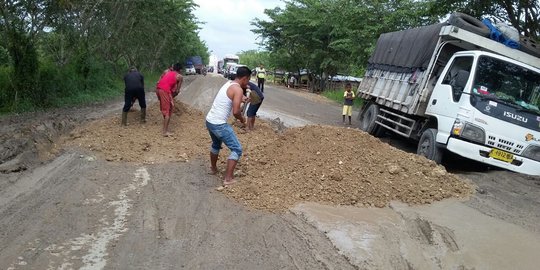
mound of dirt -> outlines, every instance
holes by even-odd
[[[200,156],[209,147],[207,141],[209,136],[204,123],[204,117],[201,112],[184,106],[180,103],[176,103],[170,126],[174,137],[163,137],[161,132],[162,124],[162,117],[158,105],[154,103],[147,108],[147,123],[143,124],[139,122],[140,111],[135,111],[128,113],[128,127],[120,126],[120,114],[95,121],[84,127],[76,129],[70,133],[69,137],[66,141],[66,145],[82,147],[96,152],[97,155],[109,161],[139,162],[148,164],[180,161],[184,162],[194,157]]]
[[[20,114],[4,116],[0,117],[0,173],[8,174],[25,170],[30,169],[42,162],[49,160],[57,156],[59,148],[54,145],[58,139],[71,131],[76,127],[82,124],[98,119],[113,112],[120,112],[123,105],[123,97],[119,97],[108,101],[90,104],[84,107],[64,108],[55,109],[43,112],[32,112]],[[198,78],[195,76],[186,76],[183,85],[184,89],[189,87]],[[148,101],[155,100],[154,89],[147,89],[146,97]]]
[[[7,116],[0,118],[0,173],[9,173],[23,171],[51,158],[55,157],[57,153],[55,149],[54,144],[58,138],[71,130],[89,117],[89,110],[81,109],[79,114],[74,114],[70,113],[70,109],[57,109],[46,113],[40,112],[26,113],[18,115]]]
[[[186,76],[185,78],[191,81],[188,85],[183,85],[183,89],[179,95],[179,99],[183,102],[191,105],[192,107],[205,113],[207,112],[211,104],[216,93],[227,80],[227,79],[220,75],[216,74],[209,74],[206,76]]]
[[[255,131],[248,133],[236,126],[235,129],[244,148],[244,154],[238,165],[236,173],[237,183],[224,191],[226,195],[254,208],[275,211],[286,209],[299,202],[310,201],[332,204],[383,207],[393,200],[414,204],[428,203],[450,197],[464,197],[472,192],[472,188],[456,176],[448,173],[444,168],[424,158],[398,150],[359,130],[325,126],[310,126],[282,131],[283,123],[257,120]],[[195,157],[207,161],[210,138],[204,124],[204,113],[177,102],[171,121],[174,137],[166,138],[161,136],[162,119],[156,103],[147,108],[149,121],[145,124],[138,123],[138,112],[129,113],[128,127],[120,127],[120,115],[96,121],[71,133],[66,144],[87,148],[109,161],[153,163],[162,162],[187,162]],[[224,146],[218,167],[223,172],[228,151]]]
[[[359,130],[325,126],[308,126],[289,130],[280,136],[269,138],[265,136],[257,137],[262,144],[249,148],[240,167],[246,176],[238,184],[226,189],[227,194],[256,208],[274,210],[288,208],[301,201],[309,201],[334,204],[385,207],[391,200],[397,200],[411,204],[424,204],[451,197],[464,197],[472,192],[471,187],[456,176],[447,172],[443,167],[422,157],[399,150]]]

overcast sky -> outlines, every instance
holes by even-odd
[[[210,51],[219,58],[223,58],[224,54],[235,54],[244,51],[254,49],[260,49],[256,43],[261,41],[250,30],[254,28],[250,23],[254,18],[269,19],[264,13],[264,9],[270,9],[277,6],[284,7],[284,3],[279,0],[195,0],[194,2],[200,6],[193,12],[200,22],[204,22],[200,26],[201,29],[199,34],[202,40],[205,41]]]

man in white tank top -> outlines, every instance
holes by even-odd
[[[211,170],[212,174],[218,173],[217,162],[222,143],[223,143],[230,149],[231,153],[228,158],[227,163],[227,167],[224,175],[223,186],[225,187],[235,182],[233,174],[238,161],[242,154],[242,147],[234,131],[227,121],[231,114],[245,126],[247,120],[242,116],[241,105],[242,102],[247,102],[247,98],[243,94],[244,89],[246,89],[251,75],[251,70],[243,65],[237,69],[237,74],[235,80],[226,82],[218,92],[214,100],[211,108],[206,117],[206,126],[209,132],[212,142],[210,152]]]

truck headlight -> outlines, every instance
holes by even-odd
[[[485,134],[484,130],[480,127],[479,127],[467,122],[463,122],[458,119],[455,120],[452,130],[452,134],[477,143],[484,144],[485,142]]]
[[[522,156],[540,162],[540,146],[534,145],[530,145],[523,151]]]

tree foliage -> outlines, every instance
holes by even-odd
[[[5,66],[0,71],[12,73],[0,78],[11,78],[10,81],[0,81],[0,110],[13,107],[21,102],[40,107],[53,106],[55,98],[73,95],[83,92],[93,93],[104,91],[111,87],[111,80],[118,77],[130,66],[136,66],[141,70],[149,72],[161,70],[175,62],[184,62],[189,55],[200,55],[206,62],[209,57],[208,49],[198,36],[198,22],[193,14],[196,4],[191,0],[122,1],[102,0],[5,0],[0,2],[0,65]]]
[[[470,14],[478,18],[487,17],[500,21],[508,22],[519,30],[521,34],[537,38],[539,29],[539,2],[531,0],[509,1],[505,0],[489,1],[476,1],[453,0],[446,1],[424,0],[389,0],[385,1],[371,0],[287,0],[284,7],[264,10],[269,20],[257,19],[252,22],[253,32],[262,38],[261,44],[270,53],[272,65],[291,71],[306,68],[324,77],[339,73],[361,75],[378,37],[383,33],[432,24],[439,22],[452,13],[458,11]]]
[[[426,16],[427,5],[422,2],[410,0],[402,1],[332,0],[292,0],[286,2],[285,8],[277,8],[265,10],[266,15],[271,19],[267,21],[258,19],[251,23],[257,28],[252,31],[263,38],[262,44],[270,52],[275,65],[290,70],[309,69],[323,76],[329,76],[340,73],[358,74],[364,65],[376,39],[383,32],[398,30],[435,22],[434,16]]]
[[[238,54],[238,55],[240,59],[240,64],[246,65],[247,66],[251,69],[252,69],[262,64],[267,68],[267,69],[272,67],[270,65],[269,67],[270,60],[269,62],[270,57],[269,53],[266,51],[249,50],[247,51],[243,51]]]
[[[500,0],[491,1],[481,0],[468,1],[460,0],[450,0],[446,1],[435,1],[431,2],[428,11],[432,14],[444,17],[445,15],[456,11],[466,13],[478,18],[487,17],[499,22],[504,22],[516,28],[520,34],[538,40],[540,37],[540,1],[534,0],[518,0],[520,1]]]

